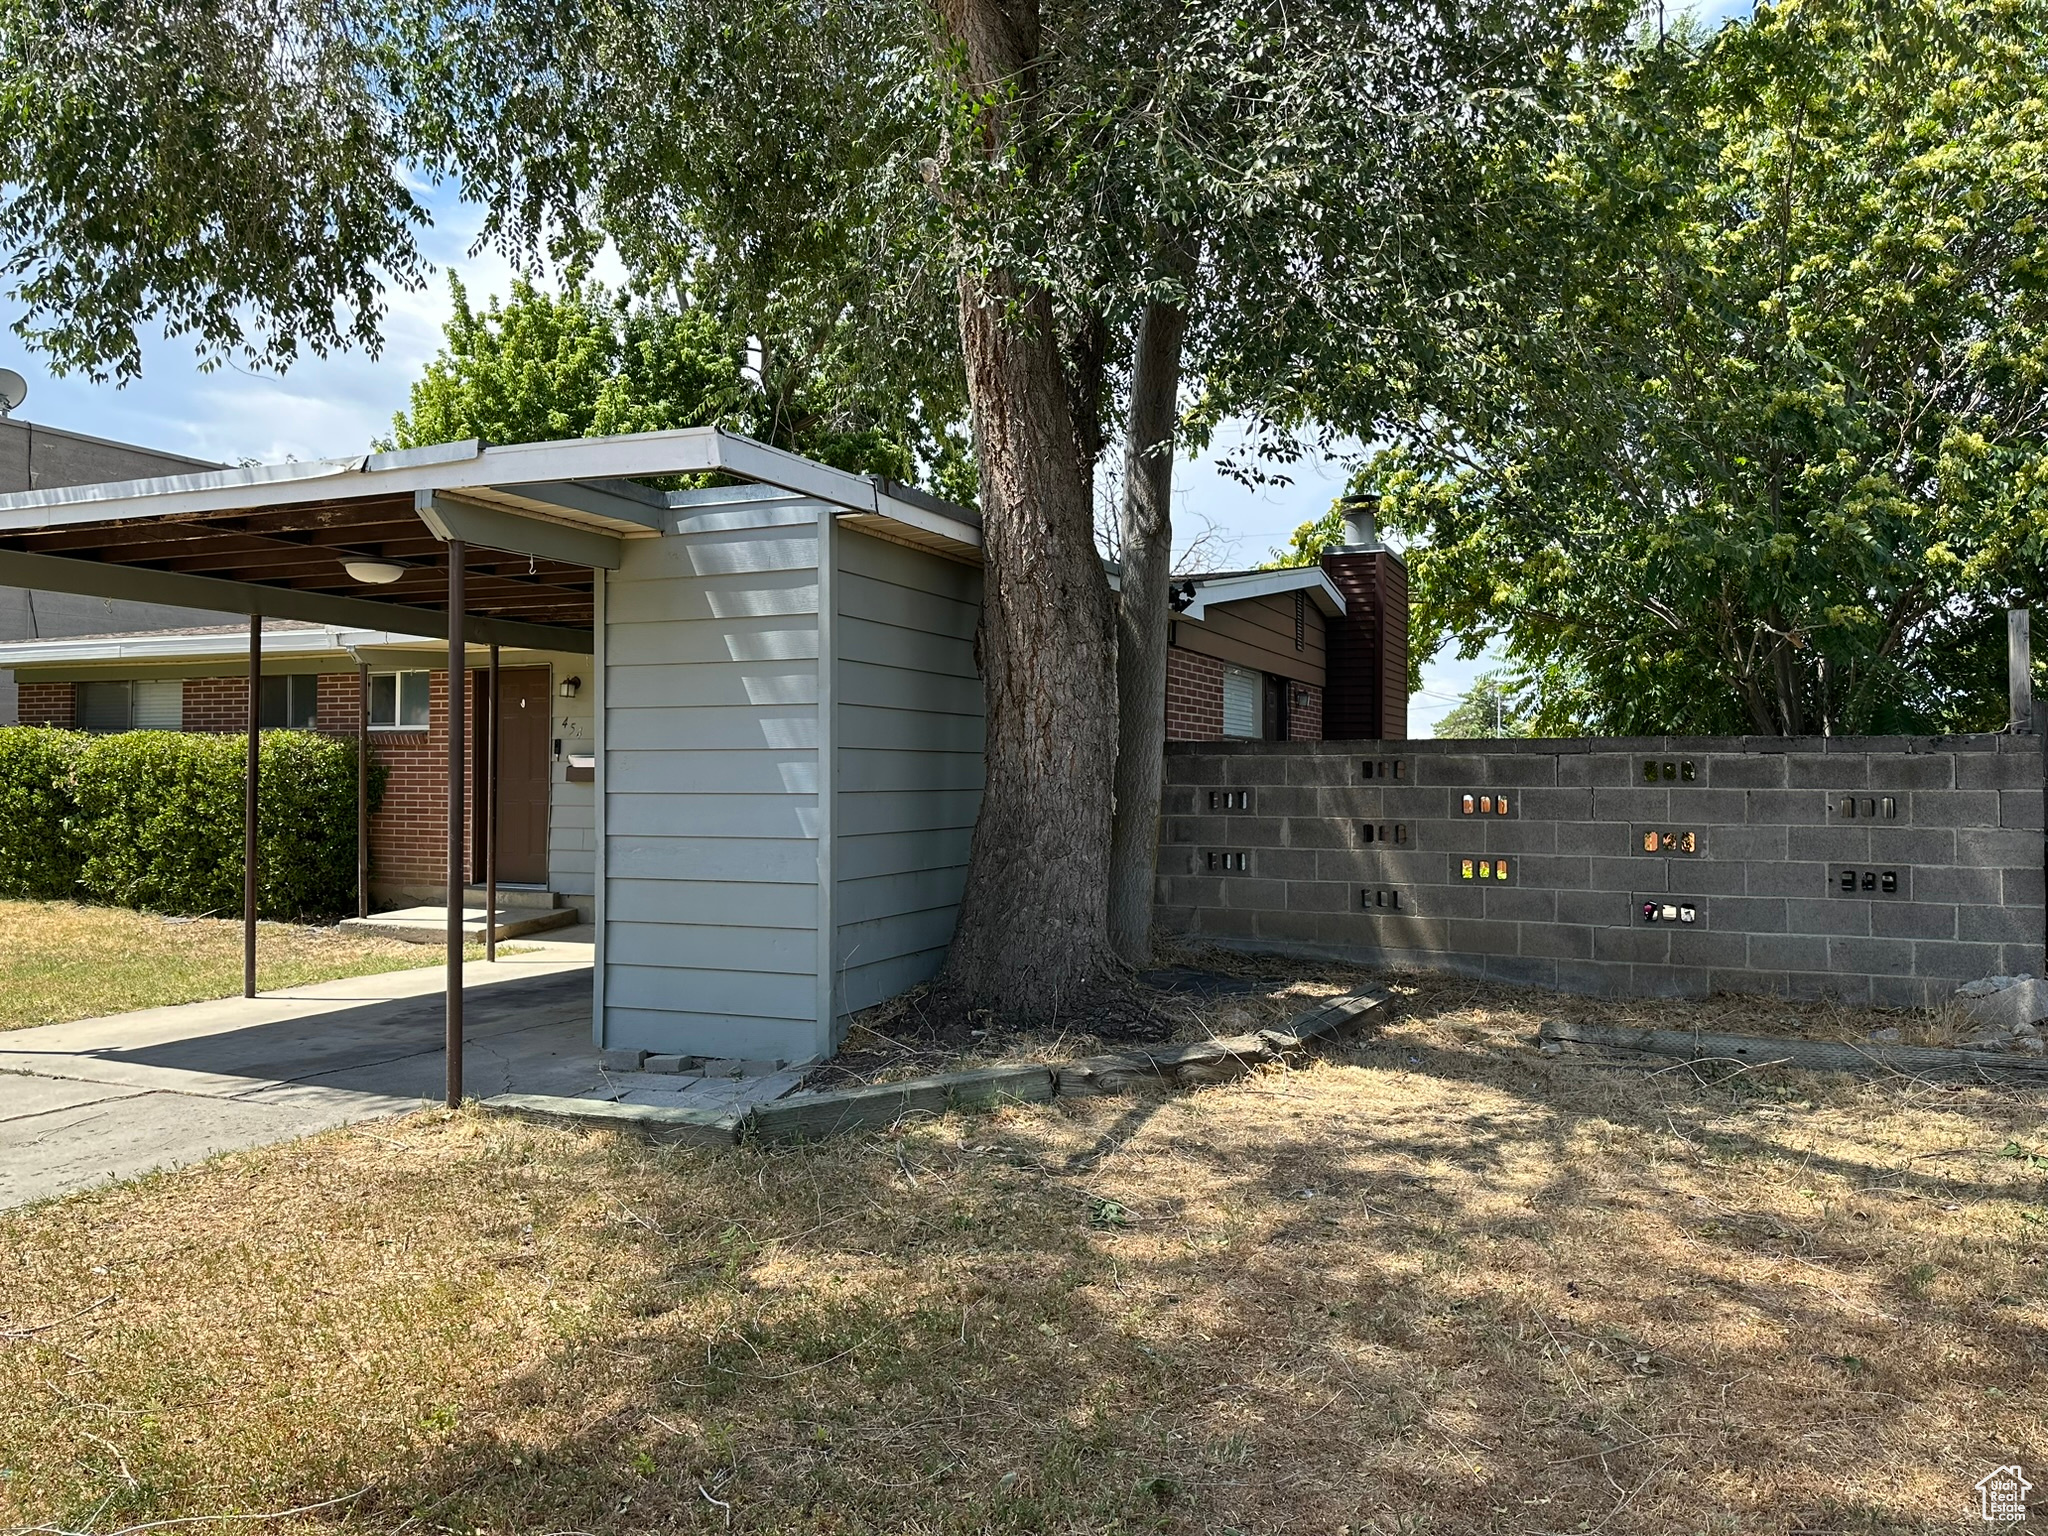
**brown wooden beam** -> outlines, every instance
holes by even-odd
[[[258,833],[260,750],[260,722],[262,617],[252,615],[249,620],[246,739],[243,911],[244,997],[253,999],[257,994],[257,903],[260,842]]]
[[[462,620],[466,610],[464,545],[458,540],[448,543],[447,587],[448,641],[447,685],[448,739],[446,901],[445,1103],[450,1110],[459,1109],[463,1093],[464,839],[464,724],[467,669]]]

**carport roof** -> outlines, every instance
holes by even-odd
[[[616,568],[626,539],[656,537],[693,493],[665,493],[637,482],[667,476],[724,475],[820,498],[863,530],[971,562],[980,559],[981,532],[974,514],[886,480],[849,474],[716,428],[490,447],[471,441],[346,459],[254,466],[163,478],[0,495],[0,584],[446,638],[446,540],[467,545],[465,634],[469,641],[588,652],[597,568]],[[348,575],[342,562],[359,558],[400,565],[404,574],[389,586],[363,586]]]

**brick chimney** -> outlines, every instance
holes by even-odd
[[[1350,497],[1345,504],[1345,543],[1324,553],[1319,564],[1346,599],[1346,615],[1328,620],[1323,733],[1325,739],[1407,739],[1409,604],[1405,564],[1378,539],[1375,521],[1377,497]]]

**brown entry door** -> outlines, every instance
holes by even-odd
[[[500,795],[498,858],[499,880],[504,883],[545,885],[548,879],[548,830],[550,758],[550,672],[544,668],[503,669],[500,674],[502,735],[498,762]]]

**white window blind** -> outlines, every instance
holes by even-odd
[[[134,729],[178,731],[183,729],[182,712],[183,683],[178,680],[137,681],[133,686],[131,724]]]
[[[1223,732],[1226,737],[1257,738],[1260,734],[1260,707],[1262,679],[1259,673],[1226,664],[1223,680]]]

